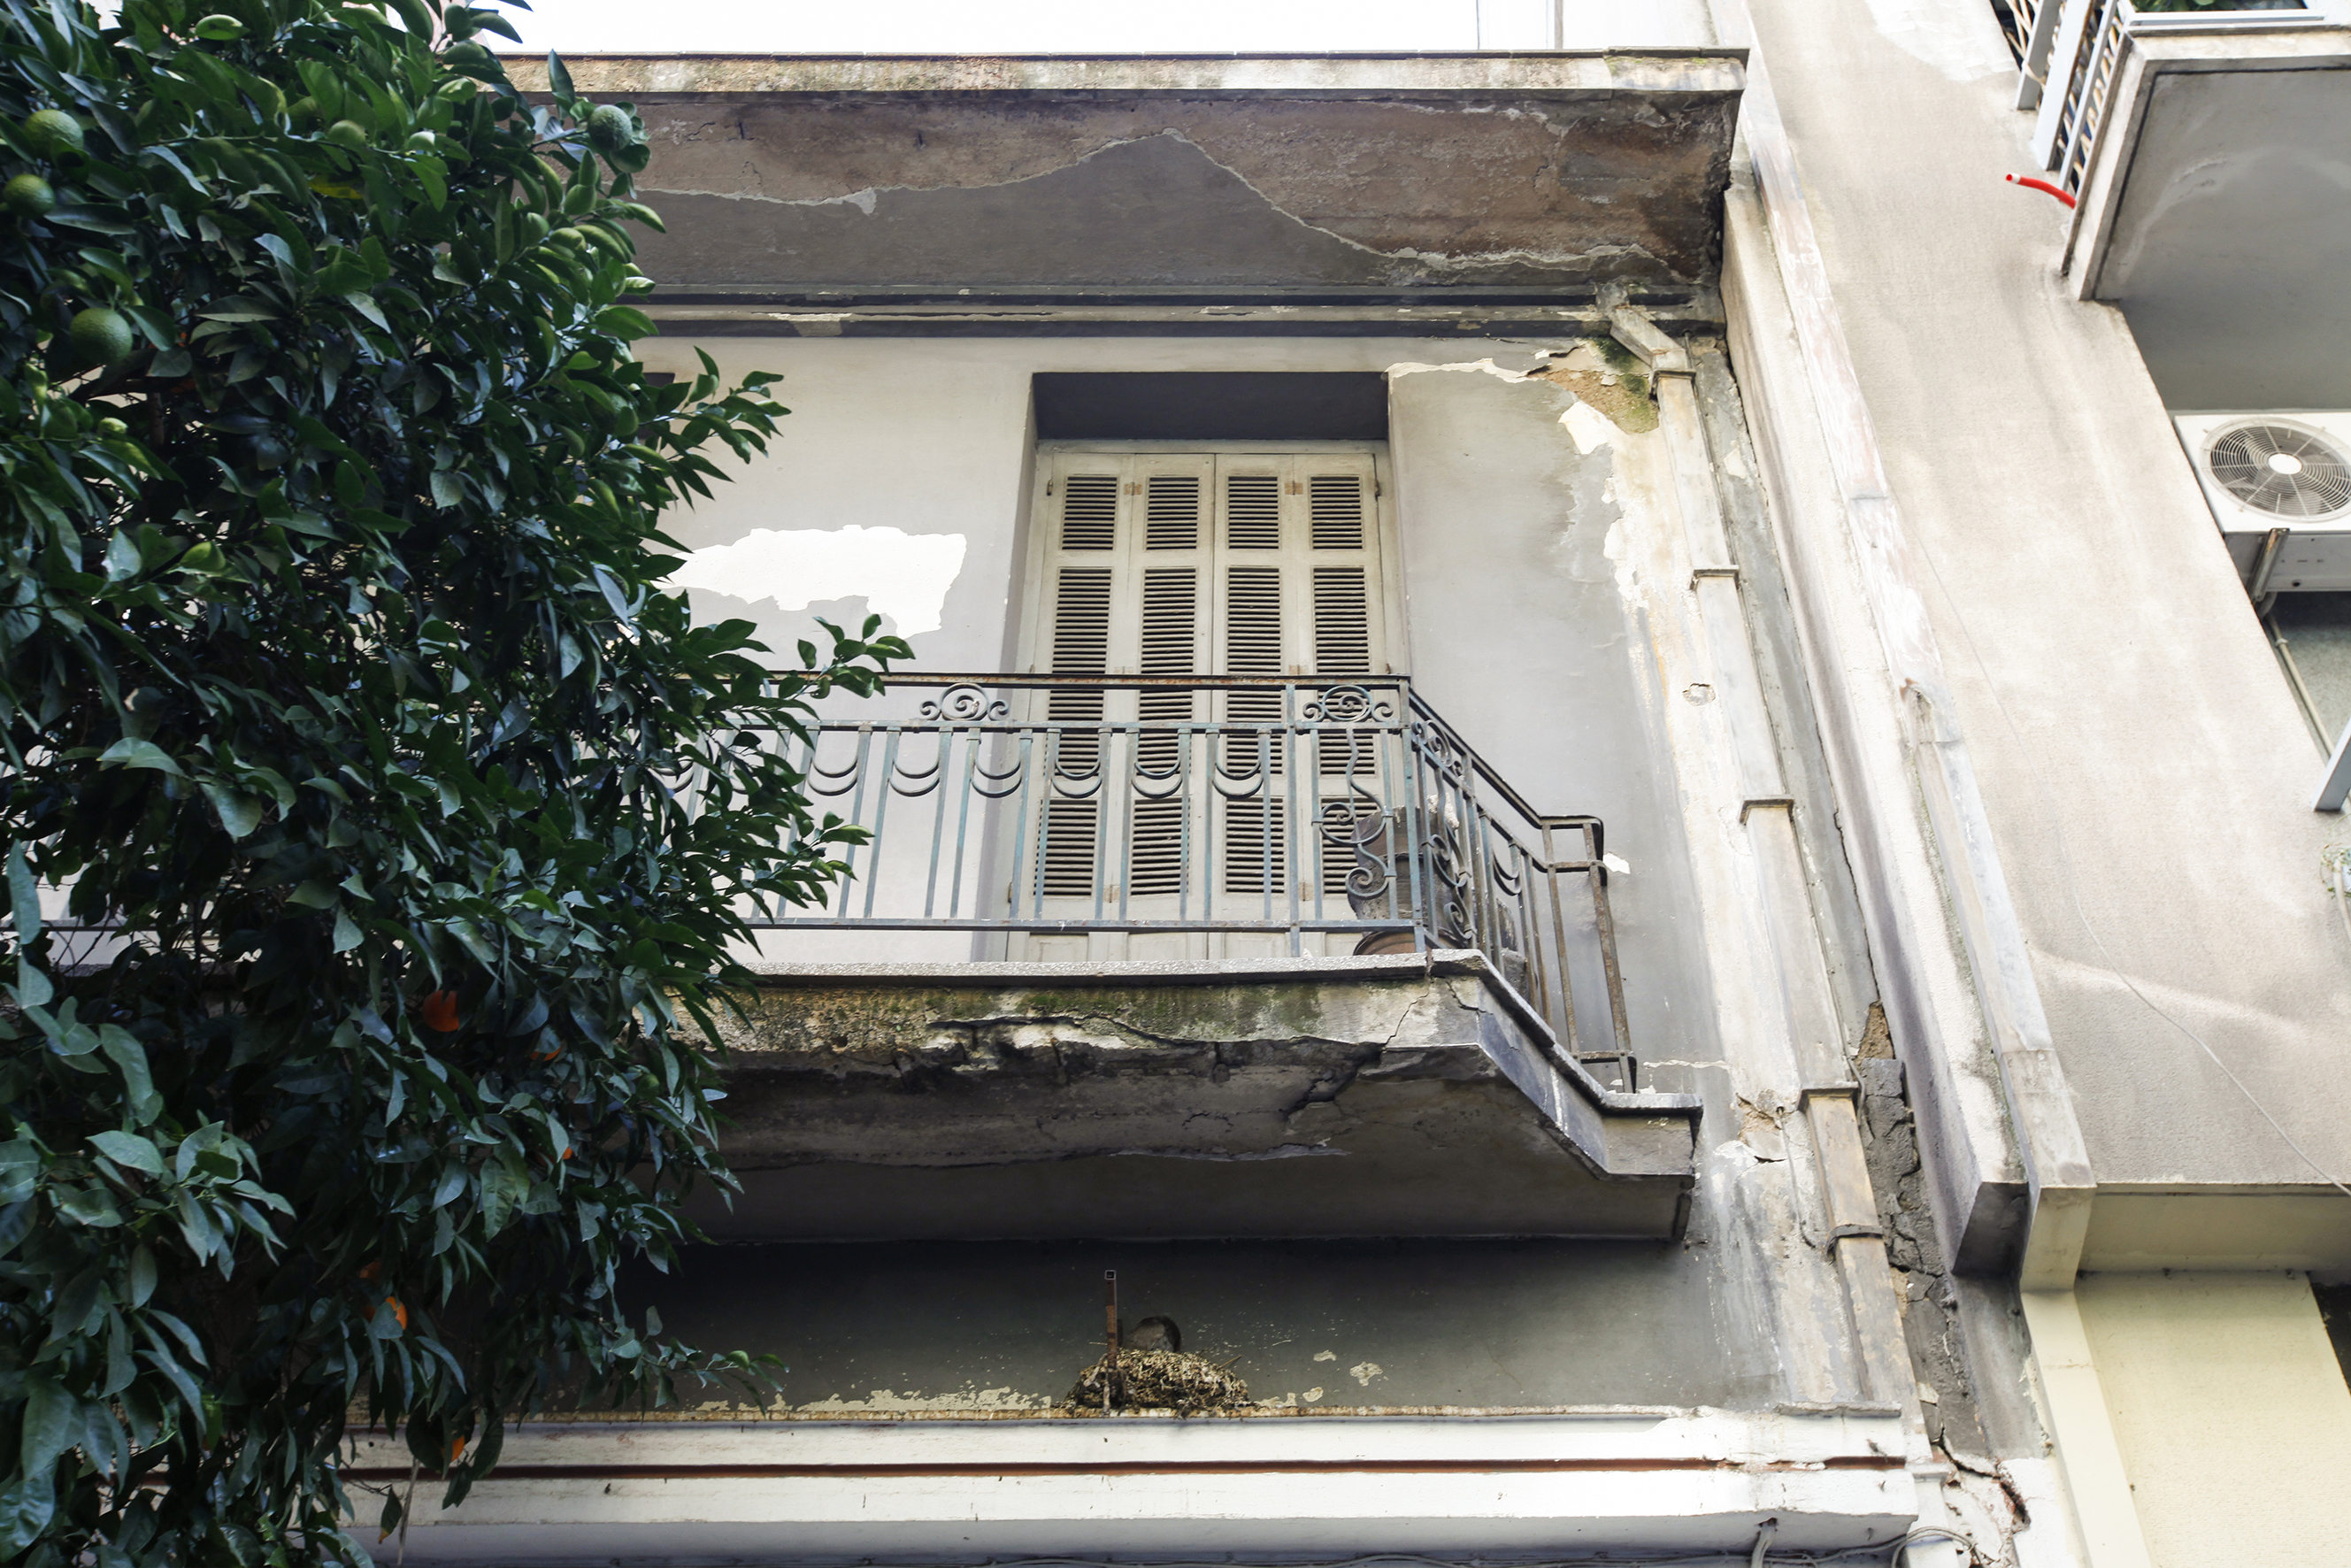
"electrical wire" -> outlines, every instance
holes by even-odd
[[[2026,742],[1999,687],[1991,676],[1967,619],[1945,583],[1932,550],[1913,537],[1940,594],[1958,626],[1986,689],[2032,774],[2043,821],[2048,823],[2058,852],[2065,887],[2075,915],[2103,960],[2102,967],[2148,1010],[2191,1040],[2307,1167],[2346,1197],[2351,1197],[2351,1186],[2319,1165],[2200,1033],[2152,999],[2119,967],[2114,954],[2088,915],[2081,896],[2079,880],[2062,820],[2053,807],[2053,798],[2034,749]],[[2345,887],[2346,870],[2338,860],[2334,879],[2344,905],[2346,931],[2351,931],[2351,890]]]

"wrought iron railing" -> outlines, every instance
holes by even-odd
[[[1399,678],[1270,681],[1196,677],[903,674],[893,676],[888,696],[907,716],[825,720],[793,756],[822,806],[868,831],[870,841],[841,852],[850,871],[822,911],[781,912],[760,927],[998,933],[1003,956],[1198,957],[1476,949],[1577,1058],[1615,1058],[1622,1086],[1635,1086],[1599,820],[1537,812]]]

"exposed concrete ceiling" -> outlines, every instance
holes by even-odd
[[[589,57],[567,62],[580,91],[635,100],[655,144],[639,187],[670,230],[643,239],[640,255],[668,298],[709,290],[785,298],[1083,288],[1090,291],[1336,292],[1471,287],[1583,292],[1606,280],[1682,291],[1710,283],[1719,268],[1720,201],[1743,67],[1737,50],[1661,56],[1602,55],[990,59]],[[514,61],[517,84],[535,89],[545,78]]]

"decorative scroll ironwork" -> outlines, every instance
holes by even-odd
[[[771,928],[888,928],[1085,937],[1098,956],[1141,936],[1177,935],[1209,957],[1252,933],[1270,934],[1294,955],[1477,949],[1552,1030],[1569,1060],[1588,1039],[1602,1054],[1629,1051],[1597,819],[1537,813],[1399,678],[1269,682],[1209,677],[893,676],[893,690],[935,688],[906,718],[819,723],[790,743],[811,791],[870,838],[841,852],[850,871],[826,909],[754,922]]]

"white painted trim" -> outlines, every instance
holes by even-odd
[[[2043,1400],[2045,1421],[2056,1448],[2061,1469],[2071,1501],[2077,1549],[2089,1568],[2152,1568],[2152,1563],[2131,1495],[2130,1485],[2074,1291],[2026,1290],[2020,1294]]]
[[[452,1514],[420,1507],[404,1549],[410,1563],[532,1564],[717,1558],[769,1562],[841,1554],[1309,1551],[1678,1548],[1744,1549],[1763,1519],[1777,1517],[1782,1547],[1814,1550],[1890,1542],[1917,1518],[1916,1483],[1903,1465],[1899,1416],[1704,1410],[1537,1416],[1269,1419],[1138,1417],[977,1422],[670,1423],[524,1427],[507,1438],[501,1469]],[[405,1444],[372,1434],[360,1438],[351,1467],[373,1479],[408,1474]]]

